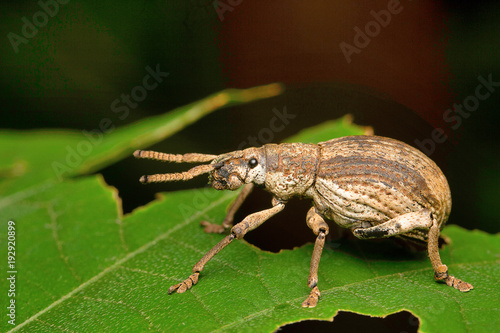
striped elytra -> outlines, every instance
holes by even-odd
[[[323,142],[318,144],[321,156],[317,170],[315,188],[310,193],[316,204],[332,219],[346,227],[354,228],[360,225],[376,225],[402,214],[427,209],[433,213],[441,226],[447,221],[451,208],[451,196],[449,187],[445,177],[439,167],[429,158],[418,150],[402,142],[388,138],[375,136],[350,136]],[[421,233],[417,232],[417,238],[421,238]]]

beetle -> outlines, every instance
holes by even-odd
[[[426,245],[436,281],[441,281],[463,292],[473,289],[472,285],[448,274],[448,269],[440,259],[438,244],[440,232],[447,220],[451,210],[451,196],[448,183],[442,171],[433,161],[416,148],[394,139],[370,135],[341,137],[316,144],[295,143],[267,144],[258,148],[253,147],[220,155],[199,154],[195,153],[181,155],[139,150],[134,153],[134,157],[181,163],[210,162],[195,167],[185,172],[141,176],[141,183],[185,181],[208,172],[212,187],[218,190],[235,190],[244,187],[229,210],[222,224],[218,225],[202,222],[207,232],[223,232],[230,229],[229,234],[202,257],[192,270],[192,274],[185,281],[169,287],[169,293],[183,293],[197,283],[201,272],[208,261],[235,239],[241,239],[244,235],[284,209],[287,201],[293,197],[310,198],[313,204],[306,216],[306,223],[316,236],[307,284],[311,290],[309,295],[302,304],[303,307],[316,307],[320,296],[318,285],[318,268],[329,227],[325,220],[331,220],[340,226],[351,230],[355,237],[362,239],[396,237]],[[272,207],[249,215],[233,226],[234,215],[255,185],[263,187],[273,195]]]

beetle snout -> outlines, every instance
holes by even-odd
[[[226,172],[220,172],[222,171],[219,166],[219,168],[214,169],[214,170],[211,174],[211,183],[213,188],[219,190],[223,190],[227,188],[227,179],[226,181],[227,176],[228,176]]]
[[[217,167],[217,165],[212,173],[212,188],[219,190],[226,190],[224,189],[234,190],[238,189],[243,183],[243,182],[238,175],[237,172],[231,172],[234,170],[229,170],[228,166],[223,166]]]

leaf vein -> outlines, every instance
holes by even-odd
[[[146,274],[157,277],[161,277],[165,279],[177,280],[180,278],[168,276],[164,274],[147,271],[141,269],[126,267],[128,266],[121,266],[120,269],[122,269],[133,272],[139,273]]]
[[[218,200],[213,202],[204,209],[184,220],[184,222],[178,224],[172,228],[132,252],[130,252],[122,258],[90,279],[84,282],[68,293],[24,321],[10,331],[10,332],[14,332],[20,329],[65,301],[74,295],[100,279],[110,272],[120,267],[124,263],[138,255],[146,251],[160,241],[167,238],[170,234],[191,223],[201,215],[219,205],[233,195],[230,193],[223,196]]]
[[[223,323],[222,319],[204,303],[201,298],[195,291],[191,290],[191,293],[195,298],[204,310],[211,316],[220,324],[222,325]]]
[[[51,328],[56,328],[64,332],[70,332],[75,333],[75,332],[57,325],[46,322],[39,319],[36,319],[36,320],[44,325],[49,326]]]
[[[54,210],[53,206],[50,202],[47,206],[47,210],[49,214],[51,221],[52,236],[55,242],[61,259],[68,268],[75,279],[80,283],[82,282],[82,278],[78,275],[74,268],[70,263],[67,256],[64,253],[63,249],[63,245],[59,237],[57,222],[58,215]]]
[[[119,226],[119,236],[121,243],[122,246],[126,253],[129,253],[129,248],[125,240],[123,224],[123,219],[120,218],[116,221]]]
[[[135,312],[139,314],[147,324],[149,330],[153,329],[153,328],[157,330],[158,331],[162,331],[157,327],[155,327],[154,323],[150,320],[150,316],[145,313],[145,311],[144,311],[124,302],[120,300],[120,301],[109,300],[100,298],[95,298],[87,296],[73,296],[73,298],[82,298],[88,300],[90,300],[96,302],[103,302],[126,307]]]
[[[272,297],[275,302],[275,304],[279,304],[279,301],[277,297],[271,290],[267,284],[266,284],[262,275],[262,256],[257,252],[256,252],[258,260],[258,266],[257,264],[258,270],[257,277],[258,279],[271,297]]]
[[[219,257],[215,256],[209,261],[214,262],[218,262],[241,274],[246,275],[253,277],[257,277],[257,275],[251,273],[246,271],[243,271],[235,267],[229,262],[224,260]],[[178,244],[186,248],[194,251],[200,253],[202,257],[207,251],[203,251],[191,245],[171,237],[165,237],[170,241],[176,242]]]

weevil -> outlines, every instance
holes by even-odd
[[[451,210],[451,196],[448,182],[440,168],[429,158],[418,150],[398,140],[377,136],[348,136],[314,144],[297,143],[267,144],[258,148],[249,148],[220,155],[199,154],[195,153],[181,155],[139,150],[134,153],[134,157],[181,163],[211,162],[194,167],[186,172],[141,176],[141,183],[184,181],[208,173],[213,188],[219,190],[235,190],[244,187],[228,211],[227,215],[221,225],[204,222],[205,231],[221,233],[228,229],[230,233],[204,255],[192,269],[192,274],[185,280],[168,288],[170,293],[183,293],[198,282],[199,276],[207,262],[235,239],[241,239],[244,235],[284,209],[287,201],[293,197],[312,199],[312,206],[306,214],[306,223],[316,236],[307,283],[310,293],[302,304],[303,307],[316,307],[320,296],[318,285],[318,268],[329,227],[325,220],[331,220],[340,226],[351,230],[355,237],[362,239],[396,237],[425,245],[434,271],[435,279],[464,292],[474,289],[472,285],[448,274],[448,269],[440,259],[438,243],[440,232],[447,220]],[[233,225],[234,214],[256,185],[263,187],[273,195],[271,208],[248,215],[240,222]]]

